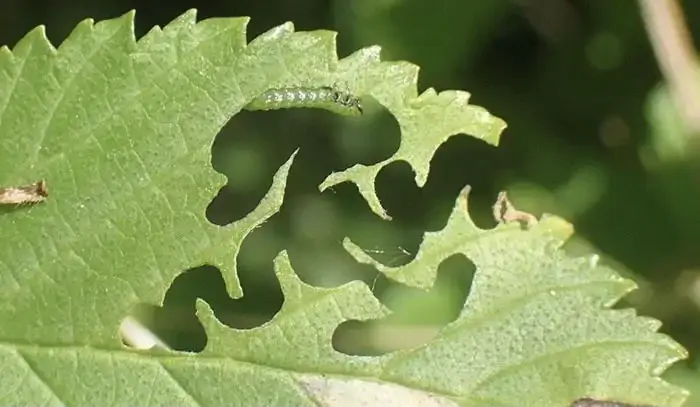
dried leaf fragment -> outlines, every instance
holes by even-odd
[[[505,191],[499,192],[499,194],[495,203],[492,207],[494,219],[500,223],[507,223],[516,222],[520,223],[523,228],[528,229],[532,227],[538,223],[537,217],[529,213],[517,210],[508,199]]]
[[[45,201],[48,196],[48,189],[44,180],[42,180],[32,184],[18,187],[0,187],[0,204],[10,205],[15,204],[15,205],[26,204],[35,204]]]

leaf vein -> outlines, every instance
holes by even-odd
[[[175,377],[170,371],[163,363],[161,360],[156,360],[157,364],[161,367],[163,371],[170,380],[175,384],[176,384],[178,389],[197,406],[204,407],[202,406],[206,406],[196,398],[191,393],[187,391],[179,380],[175,378]]]
[[[60,95],[49,109],[47,120],[43,127],[43,131],[40,132],[39,137],[34,144],[35,148],[29,155],[28,165],[32,165],[36,163],[41,147],[56,116],[55,115],[58,109],[62,104],[67,94],[73,87],[77,78],[82,78],[83,71],[89,66],[93,66],[90,61],[94,57],[102,50],[106,43],[119,34],[121,34],[121,30],[116,30],[112,35],[107,38],[101,40],[88,55],[87,57],[82,59],[76,70],[71,71],[71,75],[67,82],[61,88]]]

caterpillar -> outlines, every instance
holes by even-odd
[[[294,87],[270,89],[257,97],[244,107],[244,109],[253,111],[260,110],[272,110],[290,108],[317,108],[324,109],[339,114],[349,116],[357,116],[363,113],[360,99],[350,93],[341,91],[329,86],[324,86],[319,88],[299,87]]]

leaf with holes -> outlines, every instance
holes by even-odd
[[[516,224],[501,225],[492,230],[479,230],[467,215],[467,188],[442,231],[427,234],[413,262],[401,268],[386,267],[374,261],[348,239],[343,244],[360,261],[373,264],[386,275],[412,286],[427,288],[436,277],[438,265],[453,254],[463,254],[474,262],[477,269],[468,299],[458,319],[441,331],[437,339],[421,348],[394,356],[383,373],[388,380],[427,387],[445,394],[458,395],[465,406],[568,406],[576,399],[587,396],[602,400],[615,400],[663,406],[680,406],[687,394],[656,377],[675,361],[686,356],[686,351],[669,338],[656,333],[660,323],[648,318],[636,317],[633,310],[613,310],[607,309],[635,287],[634,282],[622,278],[610,268],[598,265],[598,256],[569,257],[561,247],[573,233],[570,225],[557,217],[546,217],[531,230],[524,231]]]
[[[415,168],[419,182],[425,178],[435,149],[453,134],[466,133],[495,144],[505,124],[479,107],[469,106],[466,92],[416,93],[417,68],[411,64],[381,62],[374,46],[338,61],[333,32],[294,32],[291,24],[282,25],[246,44],[246,19],[211,19],[197,23],[192,10],[162,29],[156,27],[137,42],[133,35],[133,14],[96,24],[86,20],[55,50],[39,27],[12,48],[0,48],[0,185],[30,185],[43,178],[51,193],[45,202],[29,207],[9,208],[0,213],[0,353],[3,365],[0,398],[5,405],[179,405],[285,406],[398,405],[405,406],[502,405],[563,406],[584,393],[678,405],[684,394],[647,374],[651,366],[659,370],[682,353],[675,343],[654,333],[657,324],[627,312],[603,310],[631,287],[612,272],[560,254],[546,224],[531,232],[477,230],[458,208],[446,230],[427,237],[419,258],[401,270],[383,270],[393,277],[414,285],[429,286],[439,261],[456,252],[467,254],[479,265],[476,283],[461,318],[425,347],[374,358],[346,356],[331,349],[331,334],[342,321],[378,318],[388,313],[363,283],[356,282],[328,290],[304,285],[292,271],[284,252],[277,259],[277,276],[286,296],[283,308],[271,322],[249,331],[231,330],[217,321],[206,303],[198,302],[198,314],[210,338],[204,351],[197,355],[167,351],[135,352],[123,347],[116,331],[123,317],[139,303],[159,304],[173,279],[184,269],[208,263],[221,268],[231,297],[243,295],[236,276],[236,253],[247,235],[279,210],[292,157],[280,168],[267,195],[246,218],[222,228],[207,222],[205,208],[225,181],[209,165],[212,140],[223,125],[252,100],[271,89],[347,84],[351,95],[372,96],[390,110],[402,127],[402,145],[394,157],[374,167],[356,167],[329,177],[322,187],[345,181],[355,181],[375,212],[384,214],[372,184],[378,170],[391,161],[406,160]]]

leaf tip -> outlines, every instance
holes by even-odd
[[[465,185],[459,193],[453,214],[458,210],[469,220],[471,221],[469,214],[469,204],[470,196],[472,189],[471,185]],[[458,207],[461,206],[461,208]]]
[[[15,56],[19,55],[22,56],[28,54],[35,45],[43,46],[48,51],[55,52],[55,49],[49,40],[46,34],[46,29],[45,25],[38,25],[30,31],[18,42],[17,42],[12,51]]]
[[[120,18],[133,21],[135,18],[136,10],[134,9],[130,9],[121,16]],[[88,19],[91,20],[93,19]]]
[[[295,28],[292,22],[288,21],[278,26],[272,28],[255,38],[251,43],[267,42],[272,41],[276,41],[283,37],[287,36],[294,33]]]
[[[130,28],[133,36],[134,28],[134,24],[136,16],[136,9],[131,9],[124,13],[120,16],[113,20],[108,20],[100,21],[96,24],[100,25],[103,24],[108,23],[112,21],[126,25]],[[80,25],[85,25],[92,28],[95,24],[94,19],[89,18],[81,21]]]
[[[351,181],[357,186],[358,190],[375,214],[385,220],[389,221],[393,219],[383,207],[379,199],[373,186],[379,169],[383,166],[383,162],[370,167],[358,164],[344,171],[331,173],[318,187],[320,192],[324,192],[327,189],[346,181]],[[373,171],[369,177],[365,178],[355,176],[368,168]]]
[[[358,50],[348,56],[340,61],[341,62],[357,64],[358,65],[363,64],[376,63],[380,62],[381,58],[381,47],[377,45],[372,45]]]
[[[177,19],[184,22],[186,22],[190,25],[194,25],[197,21],[198,9],[194,8],[191,8],[187,10]]]

